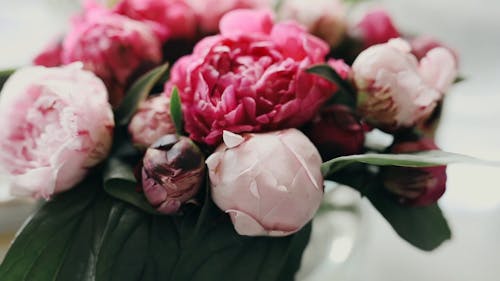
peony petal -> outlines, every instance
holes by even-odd
[[[227,147],[229,148],[233,148],[238,146],[242,143],[244,142],[245,138],[240,135],[233,133],[229,131],[224,130],[223,133],[223,140]]]
[[[280,135],[279,137],[280,141],[282,142],[284,146],[295,158],[300,164],[305,171],[308,177],[311,181],[314,186],[317,190],[320,190],[320,186],[309,169],[307,164],[303,157],[296,152]]]
[[[42,167],[44,168],[33,169],[21,175],[13,176],[10,185],[10,193],[15,196],[32,196],[38,198],[44,198],[48,200],[53,193],[55,189],[56,181],[56,175],[54,169],[51,167]]]
[[[264,236],[268,234],[266,230],[259,222],[249,215],[243,212],[236,210],[228,210],[226,211],[230,216],[232,221],[235,229],[238,234],[248,236]]]
[[[423,78],[426,83],[430,86],[434,88],[444,94],[452,84],[455,79],[457,75],[457,68],[456,61],[452,53],[447,49],[442,47],[438,47],[433,49],[427,53],[425,57],[421,59],[420,64],[419,71]]]

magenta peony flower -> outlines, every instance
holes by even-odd
[[[205,167],[203,155],[196,145],[187,137],[172,134],[163,136],[159,139],[147,150],[143,160],[142,177],[142,185],[144,193],[149,202],[160,212],[166,214],[172,214],[177,212],[182,204],[193,198],[197,194],[205,175]]]
[[[259,134],[236,135],[227,131],[224,132],[224,141],[206,161],[209,171],[212,198],[217,206],[230,215],[236,231],[241,235],[254,236],[284,236],[299,231],[305,224],[311,220],[319,207],[323,196],[323,178],[320,170],[321,158],[313,144],[298,129],[288,129],[281,131]]]
[[[229,12],[238,9],[271,9],[273,0],[185,0],[189,2],[195,11],[198,19],[198,25],[201,32],[205,34],[213,34],[218,32],[219,23],[222,17]]]
[[[208,37],[197,44],[193,54],[180,59],[172,68],[170,80],[166,85],[165,93],[170,94],[173,86],[177,86],[180,92],[186,124],[185,128],[192,139],[211,145],[216,145],[220,142],[223,130],[229,130],[236,133],[279,129],[299,126],[312,119],[318,109],[336,90],[335,86],[319,76],[306,73],[305,70],[313,64],[324,63],[324,58],[329,49],[326,43],[308,33],[302,28],[293,23],[273,24],[270,13],[262,11],[238,10],[227,14],[221,21],[221,35]]]
[[[189,4],[186,0],[121,0],[116,6],[113,11],[131,18],[148,24],[162,42],[172,38],[191,38],[195,37],[197,30],[197,20],[194,9]]]
[[[398,30],[394,25],[390,16],[385,10],[381,9],[374,9],[374,10],[367,12],[358,24],[357,28],[361,34],[362,40],[366,48],[367,47],[378,44],[386,43],[391,39],[400,37],[400,34]]]
[[[109,91],[111,104],[115,106],[119,104],[124,94],[125,89],[134,77],[156,64],[160,63],[162,58],[160,43],[150,28],[145,24],[128,18],[124,16],[112,13],[102,8],[97,7],[87,10],[85,14],[74,19],[72,26],[63,43],[62,57],[61,61],[65,64],[76,61],[82,61],[86,70],[92,71],[104,81]]]
[[[446,170],[446,166],[435,166],[437,167],[419,168],[393,167],[384,168],[384,183],[387,189],[400,197],[401,202],[407,204],[417,206],[425,206],[435,203],[444,193],[446,189],[446,183],[447,179]],[[397,142],[390,147],[390,153],[409,153],[422,151],[435,150],[439,149],[432,139],[422,139],[415,141]]]
[[[111,145],[114,122],[105,87],[102,81],[89,72],[81,69],[81,64],[77,63],[58,68],[30,67],[19,70],[13,74],[4,86],[0,95],[0,151],[0,167],[11,175],[11,192],[16,195],[48,198],[53,194],[67,190],[82,180],[90,168],[106,157]]]
[[[340,156],[358,154],[363,152],[365,136],[365,129],[361,123],[356,117],[349,107],[338,105],[332,105],[322,109],[319,115],[306,130],[306,134],[318,149],[322,157],[322,159],[326,161]]]
[[[437,103],[442,97],[442,90],[448,87],[453,81],[449,78],[456,74],[456,68],[448,66],[454,62],[451,54],[443,48],[439,48],[430,53],[419,64],[415,57],[410,53],[410,45],[402,39],[392,39],[388,43],[373,46],[362,52],[356,59],[352,66],[354,81],[359,92],[358,103],[358,109],[363,116],[371,125],[390,131],[402,127],[410,127],[427,118],[433,111]]]
[[[295,20],[305,26],[309,32],[319,37],[328,42],[330,46],[336,46],[342,41],[347,27],[346,14],[346,7],[342,0],[311,0],[307,1],[301,0],[284,0],[279,6],[278,14],[281,20]]]
[[[155,142],[161,137],[168,134],[175,134],[176,129],[170,116],[170,99],[163,95],[150,98],[142,103],[129,124],[128,130],[132,138],[132,142],[137,146],[143,148],[147,148]]]

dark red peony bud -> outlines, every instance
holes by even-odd
[[[386,188],[391,192],[400,197],[401,202],[409,205],[418,206],[425,206],[436,202],[444,193],[446,189],[446,183],[447,179],[446,170],[446,166],[438,166],[434,167],[418,168],[394,167],[388,167],[384,169],[384,183]],[[391,146],[390,151],[393,153],[410,153],[414,152],[434,150],[438,149],[433,140],[424,138],[417,141],[397,142]]]
[[[199,149],[189,138],[173,134],[169,134],[162,137],[149,148],[147,150],[143,160],[142,179],[143,191],[149,202],[160,212],[166,214],[171,214],[177,212],[182,204],[191,199],[197,194],[204,177],[205,167],[203,155]]]
[[[340,156],[362,153],[365,137],[365,132],[364,127],[349,108],[343,105],[336,105],[329,106],[321,110],[320,115],[313,122],[311,126],[307,129],[306,133],[310,139],[315,145],[319,151],[324,161]]]

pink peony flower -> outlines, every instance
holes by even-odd
[[[390,16],[385,10],[381,9],[375,9],[367,12],[357,26],[365,46],[366,47],[387,42],[391,39],[400,37],[400,34],[398,30],[394,25]]]
[[[321,77],[306,73],[305,70],[313,64],[324,63],[324,58],[329,49],[326,43],[308,33],[297,24],[289,23],[273,24],[270,13],[261,11],[239,10],[227,14],[221,21],[221,35],[208,37],[197,44],[193,54],[180,59],[172,68],[170,80],[166,85],[165,93],[170,94],[173,86],[179,87],[184,112],[185,128],[192,139],[214,146],[220,142],[223,130],[229,130],[236,133],[245,132],[254,132],[301,126],[315,115],[318,109],[335,91],[336,87]]]
[[[192,38],[196,36],[197,21],[194,9],[189,4],[186,0],[121,0],[113,10],[115,12],[145,23],[149,25],[161,41],[163,42],[170,38]]]
[[[43,51],[36,56],[33,61],[34,64],[37,65],[49,67],[54,67],[59,66],[62,64],[61,59],[61,54],[63,49],[61,40],[55,40],[57,41],[50,42]]]
[[[337,46],[343,38],[346,30],[346,7],[342,0],[312,0],[307,1],[301,0],[286,0],[281,2],[278,12],[280,19],[286,20],[290,19],[295,20],[305,26],[309,32],[321,38],[330,44],[330,46]]]
[[[205,176],[205,167],[203,155],[196,145],[187,137],[172,134],[163,136],[159,139],[147,150],[143,160],[142,177],[142,185],[144,193],[149,202],[160,212],[166,214],[172,214],[177,212],[183,203],[187,202],[197,194]]]
[[[213,34],[218,32],[219,22],[224,15],[229,12],[238,9],[266,9],[272,8],[272,0],[187,0],[191,5],[195,11],[198,19],[198,23],[200,31],[205,34]]]
[[[313,144],[298,129],[288,129],[281,131],[259,134],[236,135],[227,131],[224,132],[224,141],[206,161],[209,171],[212,198],[217,206],[230,215],[236,231],[241,235],[254,236],[266,235],[271,236],[284,236],[299,231],[305,224],[311,220],[319,207],[323,196],[323,180],[320,169],[322,159]]]
[[[365,129],[361,123],[356,117],[349,107],[336,104],[322,109],[319,115],[306,130],[306,134],[318,149],[324,161],[326,161],[340,156],[358,154],[363,152],[365,136]]]
[[[161,137],[168,134],[174,134],[176,130],[170,115],[170,99],[163,95],[150,98],[142,103],[129,124],[128,130],[132,138],[134,145],[144,148],[148,147],[158,140]]]
[[[0,167],[12,176],[11,185],[11,192],[16,195],[40,197],[48,198],[53,194],[67,190],[82,180],[90,168],[106,157],[111,145],[114,122],[105,87],[101,80],[90,72],[82,70],[81,64],[77,63],[58,68],[30,67],[19,70],[11,76],[2,90],[0,97],[0,151]]]
[[[160,62],[162,58],[160,43],[151,30],[146,24],[128,18],[124,16],[112,13],[104,9],[98,7],[87,10],[85,14],[74,19],[73,24],[63,43],[62,60],[64,64],[82,60],[85,69],[92,71],[104,81],[109,91],[111,104],[115,106],[119,104],[124,94],[125,89],[134,77]]]
[[[410,127],[427,118],[433,111],[437,103],[442,97],[442,90],[448,87],[451,83],[450,79],[452,75],[448,63],[453,63],[452,55],[443,48],[436,49],[437,53],[431,52],[428,58],[424,58],[419,64],[415,57],[410,52],[410,45],[402,39],[392,39],[388,43],[373,46],[362,52],[356,59],[352,67],[355,84],[359,91],[358,108],[363,117],[372,125],[386,130],[392,130],[402,127]]]
[[[435,167],[419,168],[391,167],[385,168],[384,175],[384,183],[387,189],[400,197],[401,202],[411,205],[418,206],[425,206],[435,203],[444,193],[446,189],[446,183],[447,179],[446,170],[446,166],[437,166]],[[439,149],[432,139],[421,139],[416,141],[409,141],[397,142],[390,147],[390,152],[395,153],[410,153],[422,151],[436,150]]]

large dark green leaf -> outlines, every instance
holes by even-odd
[[[137,191],[138,183],[135,177],[132,167],[125,162],[117,158],[111,158],[107,161],[104,173],[104,180],[103,178],[104,189],[109,195],[133,205],[151,214],[158,214],[158,213],[147,200],[143,193]]]
[[[155,85],[162,77],[166,75],[168,68],[168,64],[164,64],[150,71],[139,78],[130,88],[127,92],[124,99],[120,105],[115,111],[115,116],[116,124],[122,126],[127,125],[139,106],[141,102],[145,100]]]
[[[380,186],[369,189],[366,194],[367,197],[373,205],[380,213],[391,225],[398,235],[413,245],[424,251],[432,251],[451,238],[451,231],[447,222],[441,210],[437,204],[423,207],[416,207],[406,206],[398,203],[386,190]]]
[[[328,179],[350,186],[356,189],[363,195],[367,197],[372,204],[388,222],[400,237],[421,250],[430,251],[436,248],[451,237],[451,231],[446,220],[437,204],[424,207],[415,207],[399,204],[395,197],[393,196],[383,188],[383,182],[379,175],[368,168],[367,164],[357,163],[329,175]]]
[[[6,70],[1,70],[0,73],[0,91],[3,87],[3,86],[8,79],[15,71],[15,69],[8,69]]]
[[[168,281],[189,280],[193,281],[230,280],[255,281],[290,280],[298,269],[302,253],[309,238],[310,224],[295,235],[281,238],[259,237],[242,237],[235,232],[228,216],[222,212],[208,199],[202,207],[191,205],[186,207],[182,215],[176,216],[161,216],[148,214],[129,204],[112,198],[100,189],[101,180],[99,176],[84,182],[74,189],[45,204],[38,213],[34,216],[16,239],[0,268],[0,281],[114,281]],[[207,189],[206,198],[210,198]]]
[[[96,188],[99,184],[94,178],[90,178],[71,191],[63,195],[58,196],[41,208],[19,234],[0,267],[0,281],[10,281],[55,280],[59,281],[74,280],[92,280],[95,262],[95,254],[99,250],[101,242],[100,237],[102,236],[111,204],[111,200],[98,194]]]

